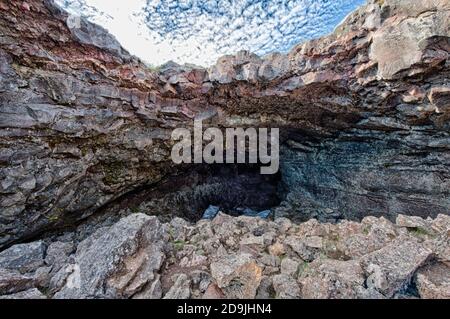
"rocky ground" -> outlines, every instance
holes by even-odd
[[[203,219],[194,224],[177,217],[169,223],[161,223],[157,217],[138,213],[130,213],[116,221],[106,219],[101,222],[82,225],[75,231],[62,233],[30,243],[14,245],[0,253],[0,298],[138,298],[328,298],[450,298],[450,216],[440,215],[434,219],[399,215],[395,223],[383,218],[367,217],[360,222],[344,221],[337,224],[321,223],[313,219],[297,225],[285,218],[270,220],[244,216],[234,217],[220,213],[212,220]]]
[[[127,52],[107,31],[81,18],[79,25],[50,0],[0,1],[0,294],[12,298],[175,298],[231,297],[330,298],[347,297],[358,298],[449,297],[450,133],[450,5],[448,0],[372,0],[353,13],[331,35],[297,45],[288,54],[275,53],[261,57],[245,51],[223,57],[210,69],[169,63],[155,70]],[[259,168],[246,165],[175,165],[170,158],[172,129],[191,126],[194,119],[202,119],[205,127],[280,127],[280,172],[268,178],[255,173]],[[269,220],[245,216],[236,217],[220,214],[212,220],[199,220],[208,206],[214,204],[230,215],[269,211]]]

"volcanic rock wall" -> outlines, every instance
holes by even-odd
[[[0,247],[45,231],[84,219],[118,197],[145,185],[158,186],[158,182],[184,170],[170,161],[170,133],[176,127],[192,125],[193,118],[202,118],[207,124],[221,127],[242,126],[280,127],[282,134],[281,171],[284,203],[274,210],[275,215],[305,219],[316,216],[329,220],[377,215],[393,216],[398,213],[426,216],[450,213],[450,128],[449,37],[450,3],[445,0],[412,1],[398,0],[372,1],[352,14],[332,35],[299,45],[286,55],[275,53],[262,58],[244,51],[221,59],[208,70],[193,66],[181,66],[169,63],[154,71],[126,52],[105,30],[82,19],[79,26],[49,0],[7,1],[0,4]]]

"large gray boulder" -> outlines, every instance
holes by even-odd
[[[254,262],[249,254],[242,253],[242,254],[227,255],[222,257],[210,264],[211,277],[216,281],[217,285],[225,294],[227,298],[235,298],[244,299],[255,298],[257,290],[261,281],[262,269]]]
[[[129,298],[143,289],[147,284],[151,284],[156,279],[156,273],[161,266],[164,259],[163,246],[164,241],[162,228],[157,218],[141,214],[134,214],[122,219],[111,227],[100,228],[92,235],[80,243],[77,249],[73,271],[70,275],[65,286],[59,292],[55,294],[55,298]]]
[[[368,276],[368,284],[372,287],[387,297],[392,297],[396,293],[400,292],[408,286],[411,282],[414,274],[418,268],[425,264],[432,255],[432,251],[416,240],[412,239],[405,240],[400,239],[382,248],[363,257],[362,262],[363,267]]]
[[[363,270],[357,260],[344,261],[327,259],[317,259],[310,264],[300,274],[298,279],[301,287],[301,298],[310,299],[338,299],[359,298],[358,290],[363,288],[365,278]]]
[[[32,272],[44,264],[44,255],[46,248],[42,241],[38,241],[25,244],[18,244],[11,247],[7,249],[0,253],[0,268],[16,270],[20,271],[22,273]]]

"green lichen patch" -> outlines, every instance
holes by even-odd
[[[122,162],[111,162],[113,163],[108,163],[103,165],[104,181],[106,185],[114,185],[119,183],[121,179],[121,178],[124,174],[126,167],[124,163]]]

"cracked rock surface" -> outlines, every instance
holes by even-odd
[[[321,223],[314,219],[298,225],[283,217],[272,221],[248,216],[233,217],[220,212],[213,220],[203,220],[193,223],[175,217],[170,223],[160,223],[156,217],[138,213],[129,214],[118,221],[104,221],[92,224],[93,234],[84,225],[72,232],[64,232],[27,245],[43,247],[47,257],[31,267],[28,260],[22,260],[14,265],[2,265],[0,269],[0,293],[6,298],[162,298],[168,299],[237,298],[450,298],[449,283],[450,254],[449,249],[450,216],[440,215],[435,219],[418,219],[422,226],[404,226],[402,222],[393,223],[383,218],[367,217],[360,222],[344,221],[337,224]],[[19,244],[4,251],[3,255],[19,256],[24,248]],[[362,250],[360,245],[364,242],[377,243]],[[57,251],[62,259],[48,258]],[[403,220],[410,218],[402,215]]]
[[[0,294],[10,298],[348,298],[449,298],[450,120],[450,3],[446,0],[371,0],[352,14],[331,35],[297,45],[287,54],[275,53],[261,57],[245,51],[221,58],[207,70],[193,65],[166,64],[154,71],[124,50],[106,30],[81,19],[79,27],[50,0],[0,1]],[[248,167],[174,165],[170,158],[172,129],[192,126],[194,119],[202,119],[205,127],[280,127],[280,173],[275,177],[262,177]],[[197,221],[211,204],[233,216],[245,211],[259,212],[270,210],[269,221],[245,216],[235,217],[220,213],[212,220]]]

